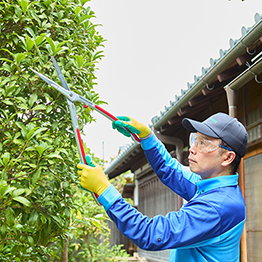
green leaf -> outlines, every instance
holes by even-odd
[[[15,84],[15,81],[11,82],[10,82],[8,87],[6,89],[6,96],[12,96],[13,93],[16,88],[17,88]]]
[[[27,236],[28,242],[30,246],[34,246],[34,240],[32,236],[28,236],[28,238]]]
[[[65,207],[65,208],[64,212],[66,217],[69,218],[70,218],[71,211],[70,211],[69,207]]]
[[[26,99],[22,97],[16,97],[15,99],[18,101],[23,103],[26,104]]]
[[[14,138],[13,142],[16,144],[21,145],[23,145],[27,142],[25,140],[21,139]]]
[[[99,220],[92,219],[91,222],[94,226],[96,226],[100,231],[101,229],[101,225]]]
[[[41,169],[40,168],[35,172],[34,173],[32,176],[32,184],[35,185],[38,180],[39,180],[41,172]]]
[[[13,227],[14,231],[17,231],[15,232],[22,230],[23,229],[23,225],[18,223],[16,223]]]
[[[36,148],[39,154],[39,155],[43,155],[42,154],[48,147],[49,146],[45,143],[41,143],[40,145],[36,145]]]
[[[39,154],[39,156],[42,155],[42,154],[44,150],[44,149],[41,145],[37,145],[36,148]]]
[[[7,181],[1,180],[0,183],[0,194],[2,197],[5,193],[8,187],[7,183],[5,182]]]
[[[36,38],[35,37],[35,42],[36,46],[38,46],[42,43],[45,38],[45,36],[46,35],[42,34],[41,35]]]
[[[25,139],[26,137],[28,132],[27,129],[22,122],[16,122],[16,124],[21,130],[22,135]]]
[[[22,11],[20,7],[16,5],[15,8],[15,13],[20,20],[22,17]]]
[[[46,245],[48,242],[49,238],[48,238],[51,232],[51,227],[50,223],[46,223],[40,233],[40,239],[39,239],[41,244],[44,245]]]
[[[2,109],[0,109],[3,114],[4,114],[6,119],[9,119],[9,117],[6,111]]]
[[[53,108],[52,105],[48,105],[46,109],[46,113],[48,114]]]
[[[25,129],[25,127],[23,123],[21,122],[16,122],[16,125],[21,129]]]
[[[29,2],[26,0],[17,0],[20,5],[22,8],[24,15],[26,13]]]
[[[36,36],[33,30],[31,29],[33,28],[27,27],[25,29],[31,36],[31,37],[35,38]]]
[[[34,45],[34,41],[28,36],[26,34],[26,47],[27,51],[31,50]]]
[[[8,175],[6,169],[4,169],[2,170],[1,179],[7,181],[8,177]]]
[[[82,6],[86,5],[84,4],[86,3],[90,0],[80,0]]]
[[[23,60],[25,59],[26,55],[23,53],[19,53],[14,55],[14,59],[17,65],[19,65],[22,61]]]
[[[26,206],[30,206],[30,200],[29,202],[26,198],[20,196],[16,197],[15,197],[12,199]]]
[[[93,57],[93,61],[94,60],[100,59],[105,56],[101,54],[104,52],[103,51],[99,51],[95,53]]]
[[[84,62],[84,60],[82,56],[77,55],[73,56],[75,57],[78,67],[79,68],[81,68]]]
[[[81,23],[79,24],[84,23],[90,19],[91,18],[96,16],[92,15],[83,15],[85,16],[81,17],[80,21]]]
[[[2,159],[3,157],[3,163],[5,167],[6,167],[10,159],[10,154],[11,153],[7,152],[3,155]]]
[[[36,129],[37,128],[34,128],[30,130],[27,134],[27,139],[30,139],[32,135]]]
[[[14,256],[16,253],[19,246],[18,245],[14,245],[11,251],[11,256]]]
[[[58,158],[62,160],[64,159],[58,154],[55,153],[48,155],[47,158]]]
[[[75,13],[77,16],[82,9],[80,6],[77,6],[75,9]]]
[[[13,187],[11,186],[7,188],[7,189],[3,194],[3,196],[9,193],[12,193],[15,189],[16,191],[16,187]]]
[[[33,93],[30,97],[28,101],[29,106],[32,107],[35,102],[37,99],[37,94],[35,93]]]
[[[46,7],[49,7],[51,5],[52,1],[50,0],[45,0],[43,1]]]
[[[30,131],[27,135],[27,139],[30,139],[37,135],[39,133],[48,129],[46,127],[42,127],[40,128],[35,128]]]
[[[63,225],[63,221],[60,216],[57,216],[51,215],[52,219],[57,223],[57,226],[62,226]]]
[[[3,239],[4,239],[7,231],[7,227],[6,224],[2,224],[1,229],[0,227],[0,232]]]
[[[9,100],[4,100],[6,101],[0,101],[8,105],[14,105],[14,103],[13,102]]]
[[[6,211],[6,215],[5,216],[6,222],[9,226],[13,226],[15,218],[15,213],[11,207],[8,207]]]
[[[39,2],[40,1],[33,1],[35,2],[31,2],[28,6],[28,11],[31,7],[31,6]]]
[[[34,10],[30,12],[31,16],[36,20],[39,26],[43,25],[42,24],[41,21],[38,16],[36,12]]]
[[[38,218],[38,212],[35,210],[33,210],[30,214],[29,221],[28,221],[30,225],[34,225],[36,222]]]
[[[12,194],[13,197],[16,197],[24,193],[26,191],[23,189],[17,189],[13,191]]]
[[[49,44],[51,48],[52,52],[54,52],[56,48],[54,41],[49,37],[46,37],[46,39]]]
[[[42,104],[38,104],[40,105],[37,105],[31,109],[34,110],[36,111],[37,110],[45,110],[46,108],[46,106]]]

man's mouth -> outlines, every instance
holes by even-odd
[[[188,158],[190,164],[191,163],[196,163],[196,161],[191,158]]]

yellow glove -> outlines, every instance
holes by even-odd
[[[124,128],[128,129],[131,133],[139,134],[137,135],[141,138],[144,138],[148,136],[149,135],[151,131],[148,127],[134,119],[130,117],[125,116],[121,116],[116,118],[120,119],[119,120],[112,123],[112,125],[113,129],[117,129],[120,132],[126,136],[130,137],[130,133],[126,130]]]
[[[105,189],[111,185],[111,184],[107,178],[101,167],[96,164],[97,163],[91,162],[96,165],[94,166],[96,167],[91,167],[91,166],[83,164],[78,164],[77,167],[79,169],[77,172],[80,177],[80,185],[84,188],[99,195],[99,196],[103,193]]]

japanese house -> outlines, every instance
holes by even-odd
[[[239,119],[247,129],[249,137],[247,153],[241,162],[239,170],[239,183],[246,202],[247,214],[247,219],[241,242],[241,262],[262,261],[261,245],[262,241],[262,148],[262,21],[262,15],[255,14],[255,24],[250,28],[242,27],[242,37],[236,40],[230,39],[230,48],[226,50],[220,50],[220,57],[216,59],[210,58],[210,68],[202,68],[202,76],[194,76],[194,83],[188,83],[187,88],[181,91],[181,95],[176,95],[176,99],[165,107],[165,111],[152,118],[151,128],[157,136],[165,145],[171,155],[179,160],[182,164],[187,165],[188,147],[188,138],[189,134],[181,125],[182,119],[186,117],[201,121],[213,114],[219,112],[224,112]],[[168,211],[178,211],[183,204],[183,200],[160,182],[148,163],[139,144],[133,142],[117,157],[105,171],[109,176],[109,178],[113,178],[129,170],[135,175],[135,184],[125,186],[124,195],[131,196],[137,209],[150,218],[160,214],[165,215]],[[151,262],[168,261],[169,251],[149,252],[138,249],[139,256],[144,257]],[[136,250],[136,246],[122,236],[120,232],[112,224],[112,241],[118,244],[124,243],[127,250]]]

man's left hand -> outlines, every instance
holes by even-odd
[[[95,166],[96,167],[92,167],[88,165],[82,164],[78,164],[77,167],[79,169],[77,172],[80,177],[80,185],[84,188],[90,191],[95,193],[100,196],[105,190],[105,189],[111,185],[111,184],[107,178],[101,167],[96,164],[97,163],[92,162]]]

